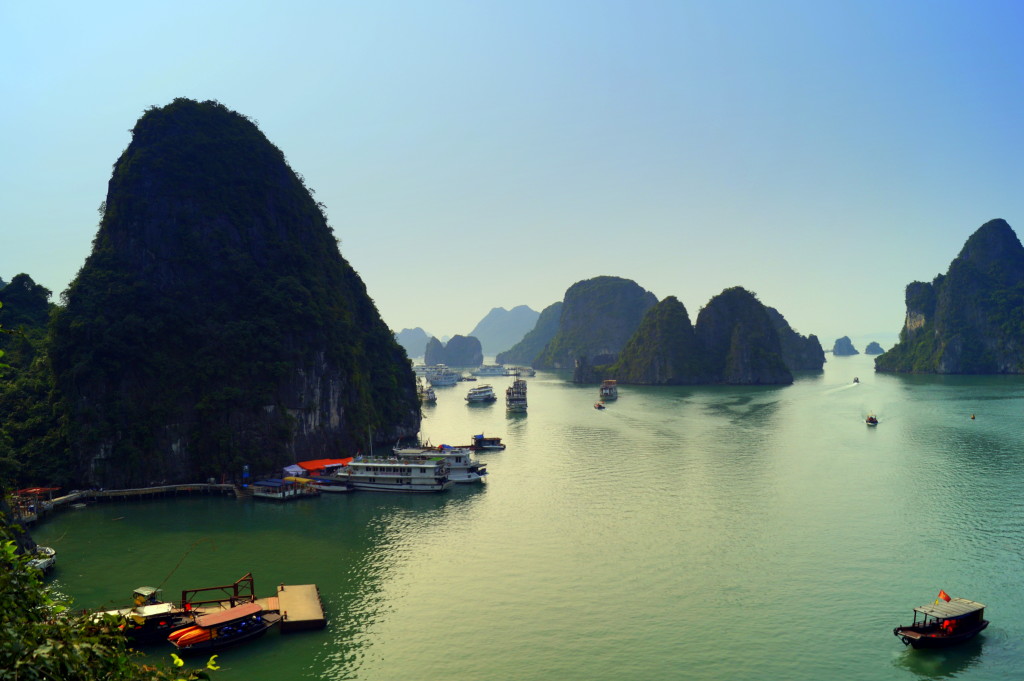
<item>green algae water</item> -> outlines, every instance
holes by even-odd
[[[36,540],[59,550],[53,584],[82,608],[125,605],[137,585],[161,586],[174,600],[182,589],[230,583],[251,570],[258,595],[272,595],[276,584],[318,584],[329,622],[325,630],[288,634],[273,631],[255,643],[221,652],[215,680],[347,679],[623,681],[627,679],[762,680],[1019,679],[1024,660],[1024,385],[1022,377],[910,377],[873,374],[871,357],[830,358],[822,375],[802,376],[789,387],[619,388],[620,399],[596,411],[597,386],[574,386],[562,375],[542,373],[528,380],[529,413],[507,416],[502,403],[470,407],[463,399],[468,388],[489,381],[499,393],[512,379],[498,377],[438,390],[438,405],[424,408],[423,437],[433,444],[464,444],[478,432],[503,437],[507,450],[476,455],[490,468],[487,483],[433,495],[355,493],[282,503],[210,497],[102,504],[58,514],[33,530]],[[969,644],[944,651],[912,651],[891,634],[893,627],[911,622],[912,608],[934,600],[939,591],[986,603],[990,628]],[[881,425],[866,427],[866,414],[876,413]]]

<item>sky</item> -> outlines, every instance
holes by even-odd
[[[325,206],[342,254],[360,275],[384,320],[393,330],[420,327],[435,336],[466,334],[493,308],[526,305],[540,312],[577,282],[606,274],[631,279],[658,297],[677,296],[694,322],[701,307],[727,287],[742,286],[782,313],[797,332],[817,335],[827,349],[838,337],[895,336],[903,325],[905,285],[944,273],[972,232],[994,217],[1024,228],[1024,4],[1018,0],[704,1],[336,1],[16,2],[0,0],[0,279],[24,272],[60,296],[90,253],[113,164],[131,140],[129,131],[146,109],[183,97],[217,101],[253,119]]]

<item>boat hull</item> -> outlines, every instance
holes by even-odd
[[[922,630],[918,627],[897,627],[892,631],[904,644],[916,649],[933,649],[944,648],[960,644],[972,639],[988,626],[988,620],[982,620],[978,625],[958,631],[953,634],[945,634],[937,630]]]

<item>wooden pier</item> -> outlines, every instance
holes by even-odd
[[[322,603],[316,584],[294,585],[279,584],[277,588],[277,600],[282,618],[281,625],[282,633],[324,628],[326,624]]]

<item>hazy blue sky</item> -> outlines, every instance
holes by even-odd
[[[661,297],[677,295],[695,320],[700,307],[726,287],[742,285],[784,314],[798,332],[818,334],[826,348],[840,335],[895,334],[903,324],[905,285],[944,272],[969,235],[989,218],[1004,217],[1018,232],[1024,225],[1024,2],[751,1],[281,2],[238,1],[0,3],[0,124],[4,137],[0,166],[0,278],[26,272],[59,295],[90,252],[113,163],[130,141],[129,130],[146,108],[179,98],[214,99],[254,119],[325,204],[345,258],[358,270],[385,321],[395,330],[418,326],[437,336],[468,332],[493,306],[545,308],[579,280],[607,274],[629,278]]]

